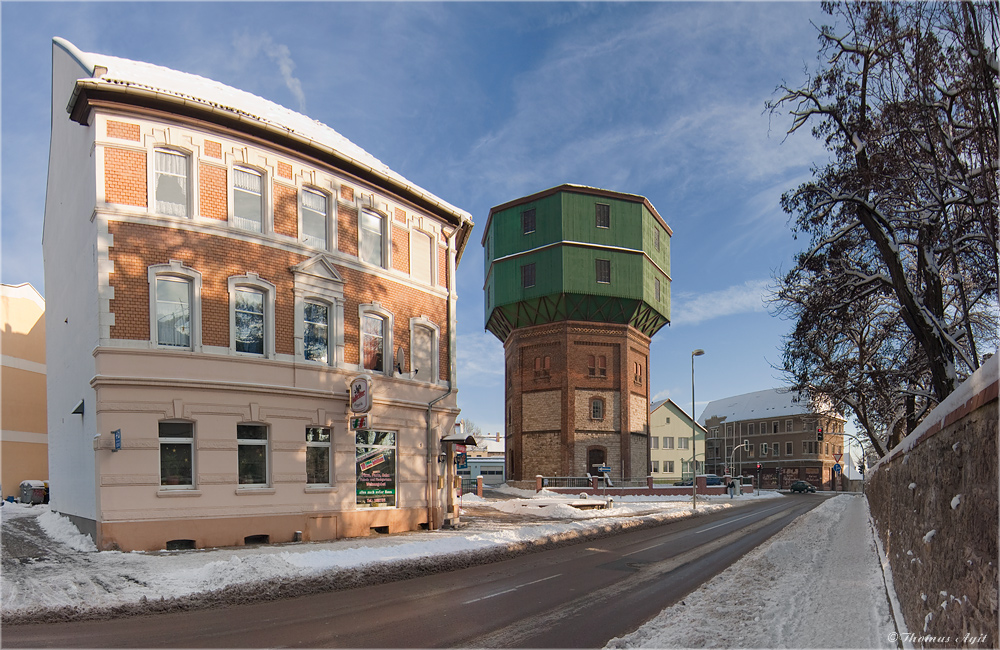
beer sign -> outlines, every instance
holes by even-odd
[[[360,375],[352,380],[349,389],[351,409],[353,413],[368,413],[372,407],[372,381],[370,375]]]

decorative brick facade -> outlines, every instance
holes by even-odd
[[[273,183],[274,217],[274,233],[294,238],[298,238],[298,210],[296,189],[280,183]]]
[[[338,206],[338,218],[337,222],[338,234],[338,249],[343,253],[356,257],[358,256],[358,208],[354,203],[348,204],[341,202]],[[343,200],[344,193],[342,188],[341,196]],[[349,193],[353,196],[353,190]]]
[[[410,273],[410,249],[409,232],[394,225],[391,228],[392,234],[391,238],[392,246],[392,264],[393,268],[404,273]]]
[[[147,204],[146,156],[144,152],[105,147],[105,199],[107,203],[143,207]]]
[[[282,178],[288,179],[292,179],[292,169],[291,165],[285,162],[279,161],[277,164],[277,175]]]
[[[227,169],[214,165],[202,163],[199,168],[199,203],[201,216],[224,221],[228,220],[228,204]]]
[[[107,136],[113,138],[125,139],[137,142],[140,141],[140,125],[133,123],[129,123],[113,120],[107,120]]]

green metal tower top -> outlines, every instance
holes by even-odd
[[[502,341],[516,328],[567,320],[628,324],[651,338],[670,318],[670,228],[649,201],[641,196],[576,185],[565,184],[491,208],[482,241],[485,251],[485,327]]]

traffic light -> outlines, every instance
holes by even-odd
[[[758,462],[757,465],[757,470],[759,471],[762,467],[761,463]]]
[[[823,428],[821,427],[817,427],[817,441],[823,441]]]

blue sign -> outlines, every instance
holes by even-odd
[[[117,429],[112,432],[114,436],[114,451],[119,451],[121,448],[121,429]]]
[[[601,466],[597,468],[599,473],[609,473],[611,470],[610,466]]]
[[[833,466],[833,468],[834,472],[838,474],[841,473],[842,469],[841,465],[838,463]]]

